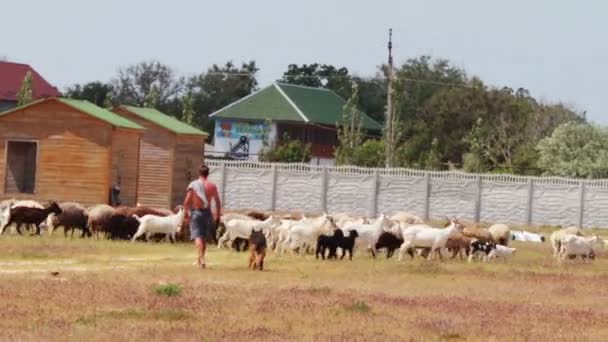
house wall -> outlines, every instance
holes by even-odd
[[[171,207],[174,207],[179,204],[183,203],[186,189],[190,182],[198,177],[197,171],[199,166],[204,160],[204,142],[205,138],[202,136],[193,136],[179,135],[177,139],[175,147],[174,161],[172,198]]]
[[[51,101],[32,106],[7,115],[0,117],[0,199],[17,198],[35,199],[41,201],[54,200],[59,202],[66,201],[74,201],[87,205],[107,203],[109,196],[112,126],[73,109],[63,103]],[[25,194],[5,193],[6,165],[6,142],[13,139],[34,140],[38,142],[37,164],[35,194]]]
[[[240,136],[247,136],[249,139],[249,159],[257,160],[260,153],[264,146],[261,134],[258,134],[260,127],[265,123],[262,121],[251,121],[224,119],[216,119],[214,131],[214,155],[230,152],[232,146],[236,146],[239,142]],[[271,123],[269,131],[269,135],[268,139],[270,144],[276,140],[277,134],[277,127],[276,123]]]
[[[140,140],[139,161],[139,176],[137,188],[137,203],[146,206],[158,208],[170,208],[172,199],[172,179],[174,151],[176,136],[172,133],[119,107],[114,112],[146,128]]]
[[[135,206],[137,202],[138,176],[139,168],[139,148],[141,132],[135,130],[123,129],[113,129],[112,148],[112,170],[111,185],[119,184],[120,190],[120,197],[122,205]]]

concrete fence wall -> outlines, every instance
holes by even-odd
[[[585,180],[550,177],[530,177],[511,175],[471,174],[458,172],[428,171],[405,169],[376,169],[352,167],[328,167],[297,164],[263,163],[248,161],[230,161],[208,160],[211,171],[210,179],[219,185],[225,208],[314,212],[343,212],[366,215],[373,217],[382,212],[387,214],[400,210],[406,211],[426,218],[456,217],[470,220],[524,224],[577,225],[588,227],[608,227],[608,180]]]

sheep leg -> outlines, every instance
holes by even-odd
[[[1,235],[3,235],[6,229],[6,228],[13,222],[9,220],[9,222],[8,222],[3,226],[1,231],[0,234]]]
[[[139,229],[138,230],[131,240],[132,243],[136,241],[140,236],[144,234],[144,231]]]
[[[402,261],[404,257],[404,256],[408,251],[410,247],[410,243],[407,241],[403,243],[399,249],[399,252],[398,261]]]
[[[16,231],[20,234],[18,235],[23,235],[21,229],[20,230],[21,226],[21,223],[18,223],[16,226]]]

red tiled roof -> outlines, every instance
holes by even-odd
[[[37,99],[49,97],[56,97],[61,96],[60,92],[48,82],[30,66],[26,64],[22,64],[0,61],[0,100],[11,101],[17,101],[17,94],[21,86],[23,80],[27,72],[30,71],[33,79],[33,99]]]

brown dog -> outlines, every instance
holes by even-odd
[[[263,270],[265,254],[266,254],[267,242],[265,235],[260,231],[252,230],[249,240],[250,257],[249,262],[249,267],[255,270],[256,268],[261,271]]]

